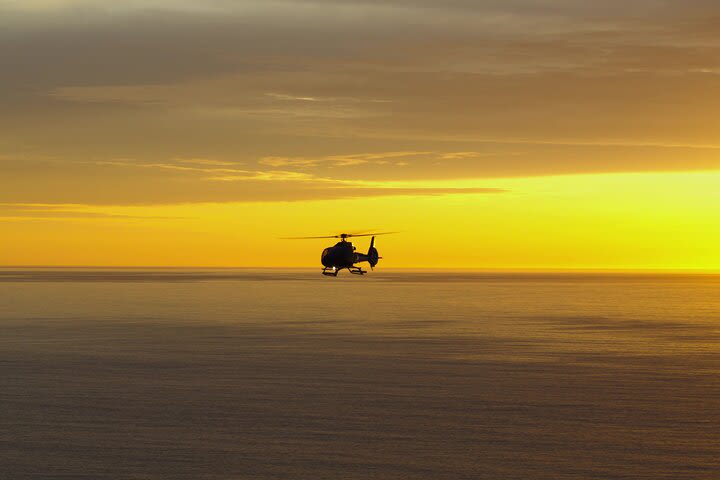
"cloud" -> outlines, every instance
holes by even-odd
[[[717,169],[718,56],[720,49],[714,20],[720,12],[717,2],[694,0],[679,3],[654,0],[592,2],[568,0],[540,4],[532,0],[387,0],[322,0],[244,1],[134,0],[126,2],[29,0],[0,4],[0,142],[7,157],[0,163],[0,197],[10,201],[107,202],[129,203],[194,201],[279,200],[337,197],[338,192],[322,190],[329,183],[351,184],[365,181],[469,179],[588,173],[674,171]],[[122,159],[129,165],[97,164],[97,159]]]
[[[181,219],[184,217],[171,217],[140,215],[130,215],[104,212],[95,210],[93,206],[78,204],[33,204],[11,203],[2,203],[0,206],[0,221],[5,220],[29,220],[33,219],[38,220],[69,220],[67,219],[80,220],[84,219],[93,220],[101,219],[114,220],[136,220],[145,219],[156,220]]]
[[[335,183],[342,184],[342,182],[337,182],[330,179],[316,177],[306,173],[291,171],[257,171],[248,173],[237,175],[239,174],[220,175],[207,177],[209,180],[231,182],[240,181],[244,182],[251,181],[275,181],[296,182]]]
[[[298,157],[263,157],[257,163],[274,167],[284,167],[288,166],[301,167],[316,167],[322,164],[328,164],[334,166],[352,166],[361,165],[369,163],[386,164],[388,159],[395,159],[430,155],[434,152],[412,151],[403,151],[399,152],[387,152],[363,153],[340,155],[330,155],[313,159]]]
[[[176,161],[180,163],[210,166],[230,166],[243,165],[245,162],[237,162],[221,160],[214,159],[200,158],[189,158],[191,159],[177,158]]]
[[[475,159],[484,156],[494,155],[491,153],[487,153],[472,151],[467,151],[465,152],[448,152],[439,154],[439,158],[443,160],[458,160]],[[512,153],[507,152],[503,154],[506,156],[511,156]]]
[[[126,159],[109,161],[68,163],[63,161],[44,160],[24,163],[22,169],[18,169],[16,164],[9,164],[14,168],[0,169],[0,175],[5,183],[4,188],[0,189],[0,202],[13,205],[11,213],[6,206],[7,216],[94,216],[93,210],[69,208],[73,205],[137,205],[193,203],[242,202],[285,202],[307,200],[329,200],[347,198],[401,195],[423,196],[432,195],[501,193],[502,189],[480,185],[472,189],[435,188],[422,182],[406,182],[400,185],[379,181],[372,182],[331,178],[317,173],[286,170],[241,169],[173,163],[146,163]],[[61,205],[51,209],[49,205]]]
[[[261,159],[257,162],[262,165],[266,165],[274,167],[282,167],[291,166],[302,167],[317,166],[321,160],[317,159],[311,159],[296,157],[297,158],[287,157],[265,157]]]
[[[451,195],[486,194],[495,194],[508,193],[509,190],[498,188],[451,188],[419,187],[415,188],[409,187],[345,187],[336,189],[338,195],[342,198],[365,197],[394,196],[428,196]]]
[[[305,102],[315,102],[328,101],[332,101],[332,99],[324,99],[312,97],[301,97],[284,94],[267,93],[266,95],[275,99],[280,100],[298,101]]]

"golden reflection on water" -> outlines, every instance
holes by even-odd
[[[49,472],[87,478],[232,478],[712,478],[720,468],[720,380],[720,302],[717,276],[487,274],[428,272],[375,272],[371,277],[326,279],[314,271],[194,270],[113,271],[91,270],[4,270],[0,272],[0,362],[4,413],[0,442],[9,446],[3,462],[12,478],[39,477]]]

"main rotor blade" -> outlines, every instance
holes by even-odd
[[[392,234],[396,234],[401,232],[379,232],[377,233],[373,233],[355,234],[351,234],[347,236],[349,237],[357,237],[374,236]]]
[[[317,239],[340,238],[344,238],[361,237],[383,235],[401,233],[399,232],[379,232],[377,233],[370,233],[348,234],[344,234],[346,233],[336,235],[324,236],[298,237],[282,237],[279,239],[288,239],[292,240],[299,239]]]
[[[282,237],[279,239],[287,239],[291,240],[300,239],[320,239],[335,238],[339,238],[339,236],[334,235],[332,236],[327,236],[307,237]]]

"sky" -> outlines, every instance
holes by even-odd
[[[642,0],[631,1],[550,0],[142,0],[0,0],[0,265],[317,266],[324,241],[284,241],[280,237],[378,230],[401,231],[377,240],[384,266],[498,269],[617,269],[720,270],[720,120],[720,6],[716,1]],[[366,250],[367,241],[358,238],[357,249]]]

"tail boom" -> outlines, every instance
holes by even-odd
[[[367,255],[364,255],[366,261],[370,264],[371,268],[376,266],[380,259],[378,251],[374,245],[375,241],[375,237],[373,236],[369,247]]]

